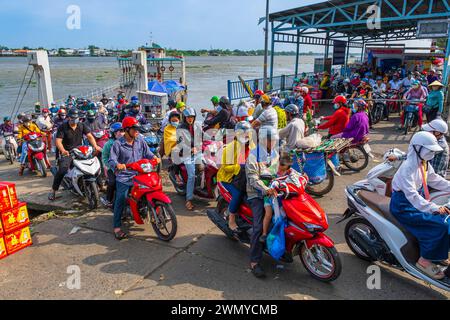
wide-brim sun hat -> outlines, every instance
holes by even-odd
[[[441,87],[445,87],[441,82],[436,80],[437,81],[435,81],[430,84],[429,83],[429,87],[437,86]]]

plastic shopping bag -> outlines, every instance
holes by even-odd
[[[273,201],[274,213],[274,225],[270,233],[267,238],[267,246],[269,253],[275,260],[279,260],[284,255],[286,246],[285,241],[285,233],[286,223],[285,216],[279,206],[277,198]]]

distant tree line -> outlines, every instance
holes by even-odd
[[[180,55],[187,56],[264,56],[264,50],[241,50],[237,49],[233,50],[228,49],[196,50],[183,50],[171,49],[167,49],[167,55],[176,56],[182,56]],[[297,52],[293,51],[279,51],[274,53],[275,55],[282,56],[295,56]],[[311,51],[307,53],[300,53],[300,55],[314,55],[314,52]],[[269,55],[272,53],[269,51]]]

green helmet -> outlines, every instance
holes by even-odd
[[[215,104],[219,104],[220,100],[218,96],[213,96],[211,100],[212,103]]]

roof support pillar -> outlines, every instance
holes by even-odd
[[[270,79],[269,84],[265,84],[264,92],[265,91],[270,91],[272,86],[274,70],[274,65],[275,47],[275,39],[274,24],[272,21],[272,28],[271,50],[271,54],[270,73]],[[266,90],[268,89],[268,86],[270,90]]]
[[[297,37],[296,55],[295,75],[296,79],[298,77],[299,69],[299,60],[300,42],[300,38],[301,37]],[[298,29],[297,34],[299,36],[300,32]]]

